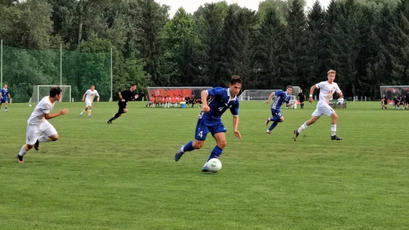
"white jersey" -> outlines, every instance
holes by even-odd
[[[333,99],[333,95],[335,92],[340,93],[341,93],[341,91],[338,85],[334,81],[331,85],[328,81],[323,81],[321,82],[316,84],[315,86],[319,89],[320,89],[319,98],[319,102],[324,102],[329,105],[329,101]]]
[[[97,91],[98,90],[93,90],[93,91],[90,89],[88,89],[85,94],[86,94],[86,102],[92,103],[95,97],[95,96],[99,97],[99,95]]]
[[[56,102],[52,103],[51,102],[49,96],[46,96],[39,102],[33,111],[27,122],[28,122],[29,125],[38,125],[46,121],[45,116],[45,114],[49,114],[54,106]]]

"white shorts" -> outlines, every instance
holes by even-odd
[[[92,106],[92,102],[88,100],[85,100],[86,107],[88,107]]]
[[[45,135],[48,137],[57,134],[57,132],[53,125],[46,120],[46,121],[40,123],[42,124],[36,125],[29,124],[27,125],[26,138],[26,144],[30,145],[34,145],[41,135]]]
[[[335,112],[334,109],[329,106],[330,105],[324,102],[319,102],[316,107],[316,109],[312,114],[312,116],[320,117],[321,116],[325,114],[325,115],[330,116]]]

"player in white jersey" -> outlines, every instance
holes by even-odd
[[[328,81],[323,81],[312,86],[310,90],[309,101],[312,102],[313,100],[313,94],[316,89],[320,89],[319,100],[315,110],[312,114],[312,117],[298,128],[298,130],[294,130],[294,142],[301,132],[309,126],[313,124],[324,114],[331,117],[332,122],[331,125],[331,140],[336,140],[338,141],[343,139],[336,135],[336,125],[338,116],[334,110],[330,107],[329,103],[332,99],[334,93],[337,93],[339,97],[338,99],[338,103],[343,103],[343,95],[337,83],[334,82],[336,74],[335,70],[330,69],[327,74]]]
[[[92,104],[95,97],[96,95],[97,99],[97,102],[99,102],[100,98],[100,96],[95,88],[95,85],[91,85],[91,88],[87,90],[84,94],[82,98],[82,101],[86,100],[85,101],[85,108],[80,114],[80,116],[82,116],[84,112],[88,111],[88,117],[91,117],[92,109]]]
[[[50,115],[50,113],[56,102],[62,98],[62,90],[58,87],[54,87],[50,89],[50,95],[43,98],[37,105],[31,115],[27,121],[26,144],[22,146],[17,156],[18,163],[24,163],[24,155],[33,147],[37,150],[39,150],[39,142],[45,142],[54,141],[58,140],[59,136],[56,130],[51,123],[50,124],[47,120],[69,113],[67,109],[60,110],[59,112]]]

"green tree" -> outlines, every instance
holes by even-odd
[[[306,53],[307,51],[306,60],[306,75],[307,73],[306,84],[302,87],[308,87],[313,84],[322,80],[322,75],[323,77],[329,68],[325,65],[326,53],[326,48],[327,46],[325,38],[323,40],[325,28],[325,13],[321,7],[318,1],[316,1],[308,15],[307,22],[307,40]]]
[[[409,0],[402,0],[395,10],[395,19],[391,34],[393,41],[390,45],[391,54],[392,72],[392,83],[401,84],[405,82],[409,79],[409,16]]]
[[[197,66],[197,55],[198,37],[196,25],[191,15],[187,14],[183,8],[180,8],[174,16],[172,20],[168,21],[163,31],[162,39],[163,43],[162,45],[164,51],[162,57],[161,68],[164,81],[160,83],[163,85],[191,85],[195,84],[195,80],[199,74],[199,70]]]
[[[261,23],[259,28],[255,33],[252,44],[252,66],[254,73],[254,77],[250,79],[249,85],[256,88],[277,88],[282,86],[281,80],[281,61],[283,53],[282,44],[281,40],[284,34],[284,26],[281,22],[275,10],[271,8],[266,10],[266,14]]]
[[[305,85],[306,83],[307,68],[306,65],[306,53],[305,48],[307,43],[306,36],[306,30],[307,26],[306,19],[303,8],[302,2],[298,0],[294,0],[290,6],[285,29],[284,41],[283,46],[285,50],[283,57],[282,68],[283,66],[282,77],[281,82],[283,83],[282,87],[287,84],[298,84]]]
[[[222,56],[220,43],[222,30],[228,7],[224,1],[220,3],[205,4],[202,8],[201,6],[195,14],[198,25],[199,37],[201,46],[199,47],[200,53],[199,63],[201,71],[200,85],[216,85],[219,80],[219,73],[221,57]]]

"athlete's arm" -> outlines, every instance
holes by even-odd
[[[50,119],[66,114],[69,112],[68,109],[62,109],[64,110],[60,110],[59,112],[52,114],[45,114],[45,119],[49,120]]]
[[[118,95],[121,101],[125,101],[122,96],[121,92],[118,92]]]
[[[203,90],[201,93],[201,98],[203,107],[203,111],[205,112],[209,112],[210,111],[210,107],[208,105],[207,100],[208,94],[207,90]]]
[[[313,85],[310,89],[309,102],[313,102],[313,94],[316,88],[317,88],[316,85]]]
[[[275,94],[274,91],[269,95],[267,102],[266,100],[267,105],[268,104],[270,103],[272,98]]]
[[[242,136],[241,138],[241,134],[238,129],[239,120],[239,116],[233,116],[233,120],[234,134],[237,138],[241,140]]]
[[[83,96],[81,101],[84,101],[85,100],[86,92],[85,92]]]

